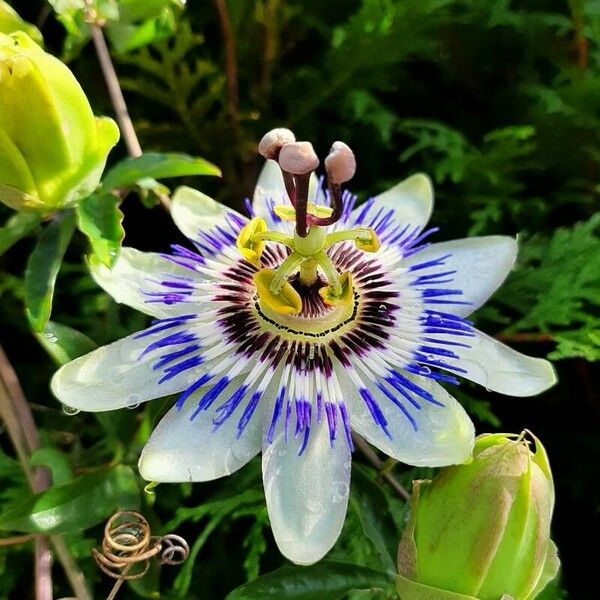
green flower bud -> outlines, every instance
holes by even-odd
[[[541,443],[534,436],[535,452],[531,451],[524,432],[521,436],[506,434],[487,434],[476,438],[473,458],[470,463],[446,468],[431,481],[414,481],[411,518],[400,543],[398,555],[399,576],[397,580],[397,589],[402,600],[533,600],[557,573],[559,565],[556,548],[550,537],[550,525],[554,502],[553,480],[546,452]]]
[[[119,131],[115,122],[108,118],[96,118],[82,89],[69,69],[55,57],[45,52],[22,31],[9,35],[0,34],[0,201],[17,210],[30,210],[48,213],[58,208],[67,206],[90,194],[98,184],[109,152],[119,138]]]
[[[29,35],[34,41],[41,44],[43,40],[40,31],[34,26],[21,19],[17,12],[9,5],[4,0],[0,0],[0,33],[9,34],[18,31],[23,31]]]

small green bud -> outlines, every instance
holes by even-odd
[[[21,19],[17,12],[9,5],[4,0],[0,0],[0,33],[9,34],[18,31],[23,31],[29,35],[34,41],[41,44],[43,40],[40,31],[33,25]]]
[[[112,119],[94,117],[86,96],[70,70],[59,60],[42,49],[22,31],[9,35],[0,34],[0,201],[17,210],[28,210],[46,213],[74,203],[91,193],[98,185],[108,153],[118,140],[120,131]]]
[[[485,434],[476,439],[472,462],[445,468],[431,481],[414,481],[411,518],[400,542],[398,557],[399,576],[397,580],[398,594],[404,600],[533,600],[556,574],[560,565],[555,545],[550,539],[550,525],[554,502],[553,480],[546,452],[539,440],[532,435],[536,452],[531,451],[525,432],[521,435],[501,434]]]

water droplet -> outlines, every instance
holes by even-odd
[[[334,492],[331,499],[334,502],[340,502],[344,500],[346,495],[348,492],[348,484],[344,482],[339,481],[333,483]]]
[[[128,402],[127,408],[132,410],[136,409],[140,406],[141,400],[141,395],[139,394],[131,394],[128,398],[129,404]]]
[[[380,313],[381,312],[386,312],[387,310],[387,308],[385,304],[381,304],[378,309]]]
[[[59,340],[58,339],[52,332],[47,332],[44,337],[45,337],[46,340],[51,343],[55,343]]]
[[[422,366],[420,371],[422,375],[428,375],[432,372],[430,368],[426,366]]]
[[[79,413],[80,411],[79,409],[63,404],[62,407],[62,412],[69,416],[73,416]]]

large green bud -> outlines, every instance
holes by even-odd
[[[18,31],[23,31],[29,35],[33,40],[39,43],[42,43],[42,37],[40,31],[34,26],[21,19],[17,12],[9,5],[4,0],[0,0],[0,33],[9,34]]]
[[[550,525],[554,502],[553,480],[546,452],[540,442],[531,435],[536,446],[533,453],[524,433],[520,435],[490,434],[476,438],[473,458],[470,463],[446,468],[431,481],[414,481],[411,518],[400,543],[398,558],[399,573],[397,587],[401,600],[533,600],[556,574],[559,566],[556,548],[550,537]]]
[[[22,31],[8,35],[0,34],[0,201],[17,210],[27,210],[47,213],[72,204],[91,193],[98,184],[109,152],[119,139],[119,130],[114,121],[108,118],[96,118],[82,89],[69,69],[55,57],[45,52]]]

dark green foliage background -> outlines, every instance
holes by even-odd
[[[523,352],[554,359],[561,383],[540,397],[515,399],[498,396],[465,384],[456,392],[476,421],[479,432],[532,430],[547,446],[555,476],[558,500],[553,530],[563,564],[561,582],[544,593],[543,599],[596,599],[599,526],[600,405],[597,362],[600,357],[600,181],[600,0],[469,1],[465,0],[228,0],[238,61],[239,106],[232,108],[225,71],[223,40],[214,3],[189,0],[174,37],[133,52],[113,55],[143,149],[203,156],[223,169],[223,179],[195,178],[181,179],[238,209],[251,191],[261,163],[255,154],[256,141],[272,126],[289,126],[302,139],[310,139],[322,157],[336,138],[347,142],[358,156],[358,171],[351,188],[365,200],[418,169],[430,173],[437,187],[437,206],[432,223],[442,228],[437,240],[484,234],[520,235],[519,263],[507,283],[476,316],[477,325]],[[153,597],[159,588],[164,598],[221,599],[242,583],[283,566],[269,530],[261,488],[259,459],[231,478],[207,484],[160,485],[151,496],[137,477],[141,507],[157,533],[177,531],[195,548],[186,566],[158,570],[120,593],[121,598]],[[22,379],[46,448],[54,449],[40,459],[68,479],[107,465],[135,465],[143,442],[169,401],[102,415],[65,415],[47,388],[55,365],[29,329],[24,310],[23,268],[40,232],[36,230],[0,257],[0,339]],[[88,250],[86,239],[78,233],[69,248],[57,282],[52,320],[78,329],[101,345],[144,326],[147,318],[117,304],[98,289],[87,274],[82,258]],[[369,523],[385,533],[384,547],[395,548],[406,510],[367,466],[355,473],[348,519],[342,537],[329,557],[375,569],[389,570],[392,558],[369,532]],[[127,244],[145,250],[165,250],[169,243],[184,241],[164,212],[131,194],[122,205]],[[0,548],[0,598],[31,598],[31,547]],[[79,51],[70,50],[69,62],[98,114],[113,113],[91,44]],[[26,486],[6,435],[0,431],[0,512],[27,497]],[[90,559],[90,550],[102,537],[101,524],[67,535],[67,541],[93,586],[95,598],[105,597],[110,586]],[[12,0],[12,5],[29,21],[42,20],[47,49],[61,56],[66,32],[41,0]],[[431,474],[397,465],[394,471],[404,483]],[[71,595],[58,565],[54,568],[56,597]],[[386,598],[382,592],[352,592],[352,598]],[[111,165],[126,156],[122,143],[111,155]],[[375,498],[379,511],[364,511]],[[2,223],[12,213],[0,206]],[[324,577],[319,568],[306,577]]]

